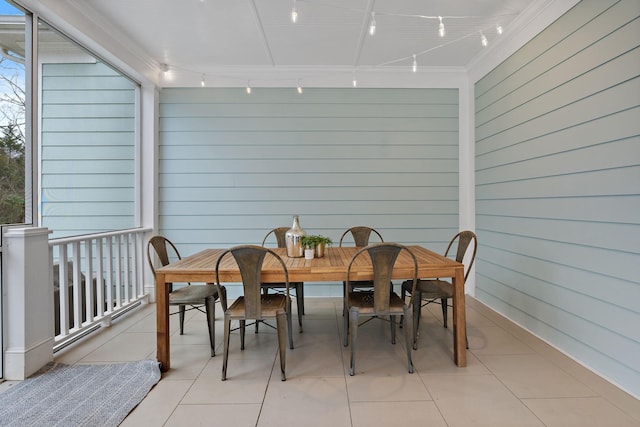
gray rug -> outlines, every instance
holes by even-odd
[[[51,364],[37,374],[1,393],[0,394],[0,426],[74,426],[86,426],[97,427],[118,426],[124,419],[140,402],[160,379],[160,371],[157,361],[145,360],[143,361],[101,365],[75,365]]]

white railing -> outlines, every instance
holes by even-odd
[[[144,249],[143,234],[151,229],[131,229],[111,232],[49,240],[54,290],[55,335],[54,344],[54,353],[75,340],[103,326],[109,326],[112,319],[137,306],[146,301],[148,296],[144,291],[143,277],[144,259]]]

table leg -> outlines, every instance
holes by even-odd
[[[168,287],[165,281],[165,276],[161,273],[156,273],[156,305],[157,327],[157,359],[160,364],[160,368],[162,372],[166,372],[170,369],[169,314],[169,306],[168,302],[169,298]]]
[[[454,360],[458,367],[464,367],[467,365],[466,354],[466,318],[465,307],[464,284],[464,272],[463,268],[457,268],[455,276],[453,279],[454,291],[453,303],[454,329]]]

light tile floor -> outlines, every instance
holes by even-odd
[[[245,351],[241,352],[237,333],[232,336],[227,382],[220,381],[222,358],[222,321],[216,321],[217,357],[210,358],[204,314],[189,312],[183,337],[178,334],[177,316],[171,316],[171,369],[124,422],[123,426],[276,426],[387,426],[400,425],[429,426],[559,426],[640,426],[640,402],[599,377],[472,298],[467,302],[469,346],[467,368],[457,368],[452,361],[452,331],[442,327],[439,305],[423,308],[419,346],[412,354],[416,373],[408,374],[403,335],[399,333],[397,345],[391,345],[388,323],[375,320],[359,328],[355,377],[348,376],[349,349],[342,346],[343,322],[340,299],[307,297],[303,333],[299,333],[294,319],[294,350],[287,350],[287,381],[281,383],[275,331],[263,325],[257,335],[248,327]],[[111,327],[57,354],[56,360],[65,363],[102,363],[155,358],[155,305],[149,305],[116,322]]]

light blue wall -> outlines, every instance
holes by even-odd
[[[41,208],[42,224],[54,231],[53,237],[76,235],[108,230],[125,229],[135,226],[135,190],[136,186],[135,147],[136,87],[131,81],[101,63],[42,64],[41,139]]]
[[[640,5],[637,0],[615,1],[583,1],[476,83],[476,222],[479,239],[476,285],[477,298],[634,394],[640,396],[640,286],[638,271],[640,256]]]
[[[347,227],[367,224],[379,230],[386,240],[427,245],[443,251],[458,225],[458,89],[306,89],[300,95],[293,89],[256,89],[248,96],[243,89],[198,88],[194,89],[163,89],[160,100],[159,227],[185,253],[192,253],[207,247],[227,247],[238,244],[260,244],[267,231],[275,227],[291,225],[293,214],[299,214],[302,227],[311,233],[326,235],[337,241]]]

